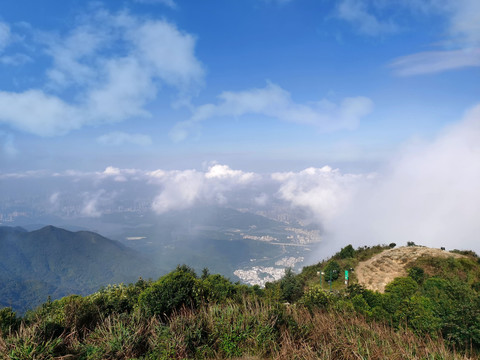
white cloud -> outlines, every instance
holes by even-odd
[[[452,41],[457,41],[464,44],[467,47],[480,45],[480,2],[476,0],[453,0],[447,2],[451,13],[449,21],[450,23],[448,31],[449,30]]]
[[[443,40],[435,44],[436,50],[411,54],[395,59],[391,65],[397,75],[406,76],[440,72],[453,69],[475,66],[480,66],[479,54],[480,48],[480,2],[476,0],[407,0],[403,1],[369,0],[343,0],[336,6],[336,17],[352,24],[359,33],[372,36],[379,36],[395,32],[401,29],[407,31],[406,27],[398,24],[391,16],[391,10],[408,12],[421,20],[421,17],[440,16],[444,18],[444,28],[438,31],[444,35]]]
[[[129,181],[137,188],[144,188],[152,201],[153,210],[159,213],[183,209],[198,205],[217,204],[233,206],[240,197],[243,205],[269,207],[290,205],[290,209],[306,209],[311,217],[321,223],[325,230],[324,239],[329,240],[334,248],[351,243],[355,246],[394,242],[400,245],[410,241],[425,245],[439,247],[480,249],[477,238],[480,231],[480,128],[480,103],[466,113],[463,120],[447,128],[433,141],[413,143],[403,149],[393,158],[388,166],[374,174],[348,174],[327,166],[322,168],[308,168],[302,171],[273,173],[270,177],[234,169],[222,164],[213,164],[204,171],[194,170],[160,170],[149,171],[109,167],[100,172],[84,173],[73,171],[54,176],[78,181],[83,216],[98,216],[114,202],[116,194],[97,190],[99,186],[106,188],[109,181],[116,181],[117,188],[128,189]],[[19,187],[19,181],[43,179],[53,175],[46,172],[36,171],[20,174],[0,174],[4,187],[9,179]],[[87,191],[79,185],[89,187]]]
[[[398,58],[389,65],[393,68],[397,75],[406,76],[439,72],[464,67],[480,66],[480,48],[476,48],[474,49],[463,49],[447,51],[439,51],[423,52]]]
[[[11,33],[9,25],[3,22],[0,22],[0,53],[6,48],[9,43],[11,39]]]
[[[476,0],[446,0],[442,1],[432,1],[428,3],[427,11],[443,15],[447,20],[446,37],[443,43],[445,49],[408,55],[394,60],[392,66],[398,75],[404,76],[433,73],[460,68],[476,66],[480,66],[480,3]]]
[[[164,213],[171,210],[177,210],[191,207],[200,196],[204,183],[204,176],[199,172],[192,170],[187,170],[185,171],[176,171],[168,173],[163,182],[163,189],[160,195],[157,196],[153,202],[152,207],[157,213]]]
[[[342,212],[350,199],[354,190],[360,182],[364,181],[369,176],[350,174],[343,174],[337,169],[333,169],[328,166],[320,168],[309,168],[297,173],[292,172],[272,174],[272,179],[279,183],[279,188],[277,194],[279,198],[290,203],[295,207],[300,207],[309,210],[312,218],[324,225],[329,226],[332,220]]]
[[[49,95],[39,90],[29,90],[21,93],[8,92],[0,91],[0,107],[2,111],[0,114],[0,121],[8,124],[18,129],[35,134],[43,136],[50,136],[64,134],[72,130],[79,128],[90,119],[82,118],[81,113],[79,109],[66,103],[58,97]]]
[[[107,193],[103,189],[93,193],[87,192],[83,194],[84,200],[83,206],[81,210],[81,215],[88,217],[99,217],[103,214],[99,209],[100,202],[102,202],[102,196]]]
[[[132,179],[136,180],[142,177],[142,172],[136,169],[122,169],[111,166],[108,166],[103,172],[94,174],[100,176],[100,178],[112,178],[118,182],[125,182]]]
[[[332,222],[330,230],[334,239],[343,243],[351,242],[372,244],[393,242],[404,245],[408,241],[435,247],[445,246],[453,248],[479,249],[478,241],[480,209],[480,136],[480,104],[467,112],[462,122],[448,128],[434,142],[414,144],[405,149],[377,179],[357,192],[344,212]]]
[[[136,46],[135,53],[141,58],[143,66],[148,66],[153,74],[169,84],[177,87],[188,86],[192,82],[200,81],[203,75],[203,69],[201,65],[194,55],[195,39],[192,35],[181,32],[173,25],[164,21],[146,21],[128,33],[130,39]]]
[[[339,105],[325,99],[314,103],[302,104],[295,103],[292,99],[290,93],[273,83],[268,83],[265,88],[254,89],[238,92],[224,92],[219,95],[219,104],[207,104],[196,108],[190,120],[179,123],[172,129],[171,136],[175,141],[183,140],[198,122],[215,117],[239,117],[249,114],[256,114],[281,120],[314,126],[320,131],[333,131],[343,129],[354,129],[362,117],[370,113],[373,107],[373,102],[365,97],[344,98]]]
[[[144,106],[157,97],[159,89],[166,85],[174,88],[182,94],[186,94],[201,83],[204,69],[194,54],[195,40],[191,35],[181,32],[172,24],[164,20],[146,20],[137,18],[127,13],[113,14],[100,10],[89,16],[85,16],[80,24],[64,35],[43,34],[41,38],[47,54],[53,59],[53,67],[45,71],[50,83],[45,89],[31,89],[21,92],[0,92],[0,105],[2,109],[0,121],[18,129],[42,136],[50,136],[61,135],[84,126],[122,121],[135,117],[144,117],[150,115]],[[67,89],[73,92],[73,101],[63,96]]]
[[[188,208],[198,203],[208,203],[225,204],[228,200],[228,195],[243,188],[252,182],[259,179],[257,175],[232,169],[225,165],[216,164],[208,168],[207,172],[200,172],[195,170],[173,171],[159,171],[151,173],[152,179],[163,187],[162,191],[154,200],[152,207],[157,213],[164,213],[171,210],[176,210]]]
[[[52,193],[50,197],[49,196],[49,201],[54,207],[57,204],[60,196],[60,192],[57,191],[57,192]]]
[[[240,183],[245,183],[249,181],[254,177],[254,173],[246,173],[240,170],[232,170],[229,166],[225,165],[215,164],[209,168],[207,173],[204,175],[208,179],[236,179]]]
[[[337,17],[353,24],[359,32],[367,35],[374,36],[391,33],[395,33],[399,30],[398,26],[393,22],[391,20],[383,21],[379,19],[367,10],[367,2],[360,0],[342,0],[337,7]]]
[[[151,4],[159,4],[164,5],[173,9],[177,8],[177,7],[176,3],[172,0],[133,0],[138,3]]]
[[[4,64],[5,65],[18,66],[34,61],[30,57],[24,54],[17,53],[17,54],[2,56],[0,58],[0,63]]]
[[[112,133],[105,134],[97,138],[97,141],[101,144],[107,145],[116,146],[127,144],[130,144],[142,146],[147,146],[152,144],[152,140],[150,136],[142,134],[133,134],[121,132],[110,132]]]

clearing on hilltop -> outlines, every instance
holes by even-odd
[[[360,262],[355,269],[358,283],[368,289],[381,292],[385,292],[385,286],[396,278],[407,276],[407,270],[411,264],[419,258],[434,257],[446,258],[451,257],[459,258],[465,256],[457,253],[454,253],[439,249],[420,246],[407,246],[386,250],[365,261]]]

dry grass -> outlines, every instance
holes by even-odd
[[[13,350],[21,356],[16,359],[51,359],[55,347],[61,343],[68,348],[57,359],[80,359],[89,351],[89,359],[140,359],[148,353],[148,359],[242,359],[247,360],[276,359],[280,360],[301,359],[349,360],[364,359],[380,360],[421,359],[443,359],[447,360],[468,359],[450,351],[440,339],[420,338],[408,330],[396,331],[384,324],[368,321],[364,317],[350,313],[317,311],[313,313],[302,307],[291,306],[287,307],[255,301],[245,301],[241,304],[235,303],[216,305],[206,305],[197,310],[185,309],[172,315],[165,325],[156,318],[142,318],[138,314],[109,316],[99,323],[95,329],[82,338],[75,334],[62,334],[61,339],[40,341],[38,324],[22,325],[16,334],[12,334],[5,339],[0,338],[0,358],[8,359]],[[50,351],[39,352],[40,346]]]
[[[385,286],[396,278],[407,275],[406,268],[407,265],[417,259],[424,256],[445,258],[450,257],[459,258],[465,256],[458,254],[444,251],[439,249],[417,246],[411,246],[407,247],[402,247],[386,250],[374,256],[368,260],[359,263],[355,270],[356,276],[360,284],[371,290],[384,292]]]

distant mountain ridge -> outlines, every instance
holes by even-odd
[[[38,230],[28,231],[19,227],[0,227],[0,307],[8,306],[22,312],[45,301],[48,297],[57,298],[72,294],[79,294],[83,295],[96,291],[102,286],[113,283],[124,282],[134,282],[139,276],[148,277],[156,277],[160,275],[159,267],[153,264],[149,258],[127,247],[119,242],[111,240],[93,232],[85,231],[72,232],[52,226],[47,226]]]

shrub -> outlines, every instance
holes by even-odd
[[[411,278],[407,277],[398,277],[388,284],[386,285],[385,289],[385,293],[393,296],[398,299],[402,300],[408,298],[414,294],[418,290],[418,285],[416,281]]]
[[[431,337],[435,337],[439,331],[441,322],[439,318],[435,316],[431,300],[423,296],[414,295],[410,298],[403,301],[397,310],[395,314],[399,322],[407,324],[411,328],[419,335],[430,335]]]
[[[415,266],[408,270],[408,276],[414,280],[420,285],[423,284],[423,283],[425,279],[425,273],[423,269],[419,267]]]
[[[208,275],[204,280],[198,282],[198,286],[200,290],[199,296],[204,300],[209,301],[213,301],[217,302],[226,300],[227,298],[231,298],[235,293],[235,286],[229,280],[222,276],[218,274],[214,275]]]
[[[362,295],[358,294],[359,295],[355,295],[352,299],[352,303],[355,310],[360,313],[364,315],[370,315],[371,313],[371,308],[363,297]]]
[[[326,309],[331,305],[333,301],[333,297],[331,293],[327,292],[316,285],[307,290],[300,301],[300,303],[306,307],[311,311],[315,308]]]
[[[138,303],[141,310],[148,315],[152,315],[169,316],[174,310],[178,310],[183,306],[192,307],[196,306],[194,290],[196,282],[195,273],[183,267],[178,267],[176,270],[166,275],[161,278],[151,286],[147,288],[140,294]]]
[[[355,251],[352,245],[350,244],[343,248],[342,248],[338,254],[338,256],[340,259],[353,258],[355,254]]]
[[[337,261],[332,260],[330,261],[329,261],[324,269],[324,274],[325,272],[324,278],[326,281],[330,281],[330,278],[333,282],[339,278],[339,275],[341,268]]]
[[[285,271],[285,275],[280,281],[280,286],[282,299],[291,303],[299,299],[303,294],[303,283],[299,277],[295,276],[291,268],[287,268]]]
[[[8,335],[11,331],[15,331],[18,327],[20,324],[20,319],[18,319],[15,312],[13,312],[11,308],[3,308],[1,309],[0,310],[0,334],[3,334],[4,336]]]

